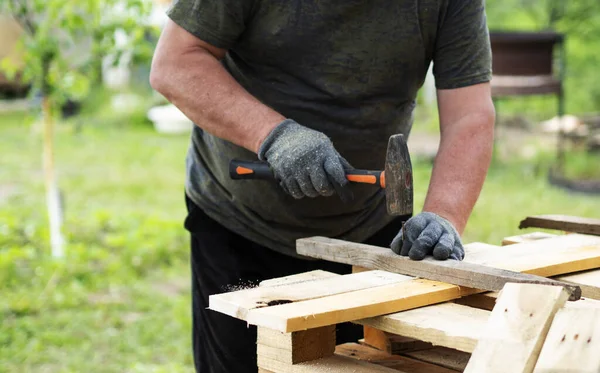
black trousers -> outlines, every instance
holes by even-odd
[[[303,260],[280,254],[250,241],[230,231],[210,218],[186,197],[188,212],[185,222],[185,227],[191,234],[192,311],[193,323],[193,350],[196,372],[201,373],[236,373],[257,372],[256,351],[256,327],[248,326],[245,322],[209,309],[208,297],[211,295],[257,285],[262,280],[286,276],[319,269],[341,274],[351,273],[351,266],[332,262]],[[401,227],[404,218],[397,219],[365,242],[377,246],[388,246]],[[337,334],[337,343],[356,342],[362,337],[362,326],[346,323],[338,325]]]

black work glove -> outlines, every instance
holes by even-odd
[[[413,260],[422,260],[428,255],[432,255],[435,259],[442,260],[452,259],[460,261],[464,259],[464,249],[459,234],[451,223],[447,220],[436,214],[429,212],[423,212],[413,217],[408,220],[398,234],[393,240],[391,244],[392,251],[399,255],[406,256]]]
[[[352,168],[349,164],[335,149],[329,138],[321,132],[307,128],[290,119],[286,119],[273,129],[261,145],[258,151],[258,158],[269,163],[282,188],[289,194],[297,199],[305,197],[330,196],[337,192],[343,200],[349,198],[349,194],[341,189],[348,183],[345,170]]]

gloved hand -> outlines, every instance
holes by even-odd
[[[452,259],[460,261],[464,259],[464,249],[459,234],[451,223],[447,220],[436,214],[429,212],[423,212],[411,218],[404,225],[404,226],[393,240],[391,244],[392,251],[399,255],[406,256],[414,260],[420,260],[424,259],[426,255],[433,255],[434,258],[440,260]]]
[[[330,196],[337,191],[343,199],[348,198],[348,194],[341,189],[348,183],[345,170],[352,168],[349,164],[335,149],[329,138],[321,132],[307,128],[290,119],[286,119],[273,129],[263,142],[258,151],[259,160],[267,161],[273,169],[275,176],[280,182],[281,187],[289,194],[298,199],[305,197]]]

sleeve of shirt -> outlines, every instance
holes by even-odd
[[[200,39],[218,48],[229,49],[235,44],[244,30],[247,22],[251,15],[253,3],[253,0],[176,0],[167,11],[167,15],[173,22]]]
[[[485,9],[485,0],[448,0],[445,12],[441,17],[441,22],[439,26],[433,59],[433,70],[437,89],[451,89],[469,86],[490,81],[492,77],[491,54],[491,49]]]

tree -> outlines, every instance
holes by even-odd
[[[13,18],[19,23],[23,31],[18,47],[24,60],[20,67],[20,79],[31,85],[31,94],[40,104],[44,126],[43,154],[46,195],[50,233],[50,242],[53,256],[61,258],[64,254],[65,239],[62,230],[62,210],[54,161],[54,118],[58,108],[67,100],[83,100],[88,93],[91,85],[101,80],[101,61],[104,56],[126,50],[135,53],[148,53],[149,47],[144,38],[148,28],[140,20],[147,19],[151,4],[149,0],[0,0],[0,12]],[[9,60],[2,60],[0,64],[0,69],[9,77],[14,77],[18,69]],[[128,42],[118,46],[115,39],[117,31],[125,32]]]

